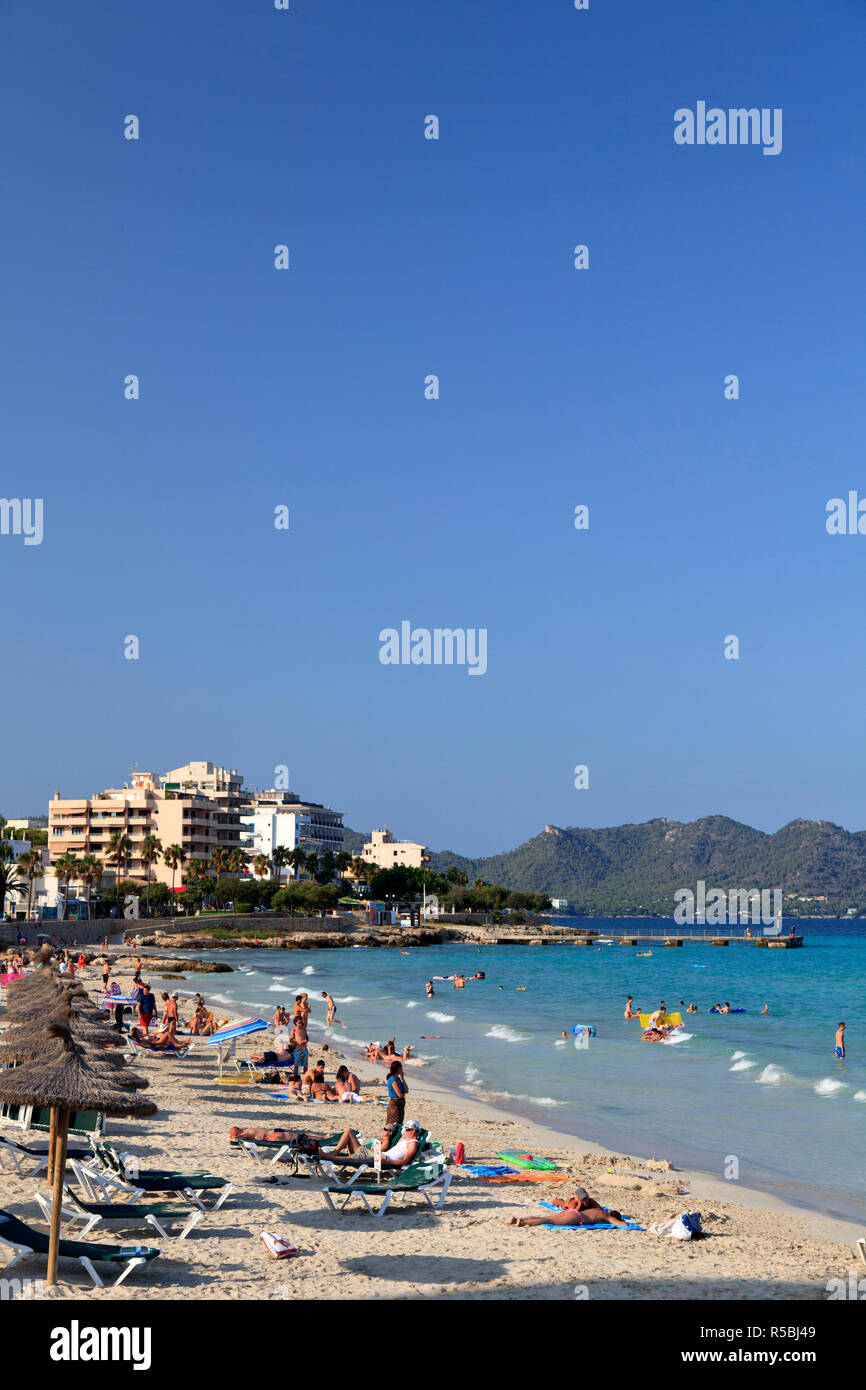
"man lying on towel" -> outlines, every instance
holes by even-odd
[[[588,1194],[585,1188],[580,1187],[569,1201],[556,1201],[551,1204],[561,1208],[558,1212],[550,1212],[543,1216],[511,1217],[508,1224],[521,1227],[544,1225],[577,1226],[608,1225],[625,1227],[629,1225],[622,1217],[621,1213],[615,1210],[605,1211],[598,1202]]]
[[[419,1125],[415,1120],[403,1124],[403,1135],[399,1141],[393,1143],[394,1126],[385,1124],[381,1137],[382,1152],[381,1163],[383,1168],[401,1168],[412,1162],[419,1150]],[[360,1144],[354,1131],[347,1128],[336,1146],[330,1149],[320,1149],[320,1156],[334,1163],[351,1166],[371,1165],[375,1162],[373,1147]]]

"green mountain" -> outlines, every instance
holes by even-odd
[[[785,911],[819,915],[845,911],[849,906],[866,909],[866,831],[850,832],[828,821],[794,820],[771,835],[722,816],[709,816],[686,824],[661,818],[641,824],[594,829],[545,827],[545,831],[514,850],[485,858],[471,858],[449,851],[431,853],[430,869],[443,873],[452,863],[468,876],[470,884],[478,878],[515,890],[541,892],[568,899],[571,911],[588,914],[655,912],[672,913],[676,889],[691,888],[702,878],[708,889],[785,888]]]

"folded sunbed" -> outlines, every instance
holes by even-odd
[[[104,1282],[94,1267],[94,1263],[124,1266],[113,1287],[120,1285],[136,1267],[153,1261],[161,1253],[156,1247],[106,1245],[61,1239],[59,1243],[59,1257],[77,1260],[87,1271],[96,1286],[105,1287]],[[9,1248],[14,1252],[12,1260],[4,1269],[4,1275],[27,1255],[49,1256],[49,1236],[25,1223],[9,1211],[0,1210],[0,1245]]]

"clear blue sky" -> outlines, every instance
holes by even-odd
[[[43,811],[53,788],[81,796],[125,780],[130,762],[158,772],[191,758],[222,760],[263,786],[287,763],[297,792],[334,805],[359,829],[387,822],[399,834],[475,855],[513,847],[549,823],[589,825],[723,813],[770,830],[799,815],[864,826],[864,537],[827,536],[826,500],[866,486],[864,447],[865,6],[858,0],[731,0],[726,5],[600,0],[578,13],[569,0],[297,1],[283,14],[268,0],[150,0],[144,5],[0,0],[2,495],[44,498],[44,543],[0,536],[3,650],[1,809],[6,816]],[[783,152],[675,145],[673,111],[697,103],[783,108]],[[419,627],[486,627],[489,671],[380,665],[378,632],[407,618]],[[122,399],[126,374],[141,376],[141,401]],[[572,269],[575,244],[590,245],[590,271]],[[273,507],[291,507],[291,531],[273,530]],[[573,530],[575,504],[591,506],[590,531]],[[725,374],[740,375],[741,400],[723,400]],[[290,245],[291,270],[273,269],[273,246]],[[141,117],[140,142],[122,139],[128,113]],[[125,635],[140,637],[141,660],[123,660]],[[424,400],[426,374],[441,377],[441,400]],[[590,790],[572,788],[577,763],[590,766]],[[441,119],[439,142],[423,139],[424,116]],[[739,662],[722,659],[728,633],[742,642]]]

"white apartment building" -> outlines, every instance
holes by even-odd
[[[343,839],[342,814],[320,804],[304,802],[289,792],[276,790],[249,793],[248,808],[241,813],[241,847],[249,856],[264,855],[269,861],[276,848],[297,849],[322,856],[329,851],[336,854],[342,849]],[[283,881],[295,876],[295,870],[289,865],[280,872]]]

